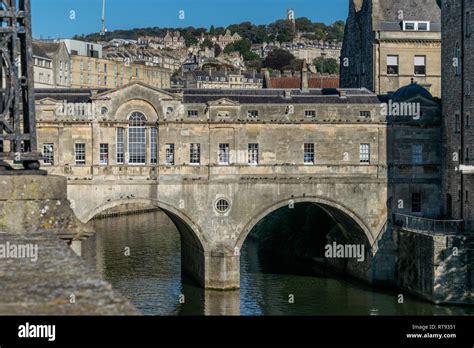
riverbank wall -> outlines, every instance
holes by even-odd
[[[421,232],[408,231],[402,228],[394,228],[394,235],[397,241],[398,249],[395,272],[396,285],[401,289],[436,304],[448,304],[473,305],[472,280],[471,272],[469,265],[471,251],[469,237],[462,235],[439,235]]]

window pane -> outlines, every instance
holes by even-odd
[[[44,144],[43,147],[43,160],[44,164],[47,164],[54,165],[54,145],[52,144]]]
[[[174,144],[166,144],[165,148],[166,154],[166,164],[170,165],[174,165],[175,163],[174,148]]]
[[[314,144],[310,143],[306,144],[304,144],[304,163],[309,164],[314,164],[315,160],[315,155]]]
[[[423,146],[421,145],[413,145],[412,148],[412,164],[418,165],[423,163]]]
[[[129,164],[146,164],[146,130],[145,126],[146,118],[143,114],[138,112],[134,112],[130,117],[129,122]]]
[[[123,164],[124,162],[124,129],[122,128],[117,128],[116,133],[116,146],[117,156],[116,160],[118,164]]]
[[[190,163],[193,164],[200,164],[200,144],[196,143],[194,143],[190,145]]]
[[[86,162],[86,157],[85,144],[83,143],[79,143],[81,144],[75,144],[75,160],[76,164],[85,164]]]
[[[370,162],[370,145],[368,144],[360,144],[360,163],[363,164],[369,164]]]
[[[258,144],[248,144],[248,163],[251,164],[258,164],[259,160],[259,151]]]
[[[394,66],[398,65],[398,56],[387,56],[387,65],[396,65]]]
[[[426,57],[424,56],[415,56],[415,65],[423,65],[424,67],[425,63]]]
[[[421,194],[419,193],[412,193],[412,212],[415,213],[420,213],[421,211],[421,203],[422,205],[421,198]]]
[[[99,163],[103,165],[107,165],[108,164],[109,154],[109,148],[108,144],[100,144],[99,155]]]
[[[157,162],[157,128],[151,128],[150,131],[150,147],[151,162],[152,164],[156,164]]]
[[[229,144],[219,144],[219,151],[218,155],[219,159],[219,164],[229,164],[230,162],[230,148]]]

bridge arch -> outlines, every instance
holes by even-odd
[[[112,208],[122,205],[129,204],[144,204],[156,207],[162,210],[172,221],[176,227],[180,235],[181,243],[181,263],[182,271],[192,278],[200,285],[205,286],[206,279],[205,260],[208,250],[209,244],[202,231],[201,227],[192,220],[186,213],[166,203],[157,200],[134,198],[132,199],[122,199],[110,201],[100,205],[91,210],[86,216],[85,221],[89,222],[91,220],[100,213]]]
[[[364,234],[368,242],[372,246],[376,242],[370,229],[363,220],[363,219],[350,209],[342,204],[326,198],[315,196],[305,196],[303,197],[293,197],[288,199],[282,200],[265,207],[254,216],[250,220],[245,226],[236,243],[235,247],[240,251],[248,236],[256,225],[262,220],[269,215],[284,207],[288,207],[290,203],[296,204],[301,203],[311,203],[316,204],[322,208],[331,215],[335,215],[347,219],[346,221],[351,221],[364,232]]]
[[[88,212],[84,219],[85,222],[89,222],[96,216],[102,212],[126,204],[142,204],[154,206],[162,210],[175,224],[179,230],[179,226],[189,228],[192,235],[202,248],[206,251],[208,243],[200,227],[186,214],[180,210],[166,203],[157,200],[137,198],[130,199],[122,199],[110,201],[100,205]]]

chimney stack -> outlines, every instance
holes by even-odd
[[[309,73],[308,71],[306,59],[303,60],[303,61],[301,73],[301,88],[302,90],[306,90],[309,89]]]
[[[264,81],[264,88],[272,88],[271,80],[269,70],[265,68],[262,68],[261,71],[262,75],[263,73]]]

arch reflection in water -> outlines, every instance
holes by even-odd
[[[342,315],[370,315],[372,309],[378,309],[379,315],[425,315],[438,314],[442,315],[465,314],[467,310],[459,308],[440,307],[407,298],[404,305],[397,305],[395,292],[376,292],[366,286],[341,280],[301,274],[296,275],[267,271],[264,258],[258,256],[258,244],[252,237],[246,241],[242,250],[241,263],[241,290],[228,292],[205,291],[191,280],[181,275],[181,249],[180,236],[173,222],[162,212],[106,219],[93,222],[97,232],[95,236],[84,242],[83,249],[84,258],[89,262],[121,293],[146,315]],[[295,304],[288,303],[288,294],[295,294]],[[124,256],[124,249],[130,247],[130,256]],[[180,294],[185,295],[185,303],[180,303]]]

